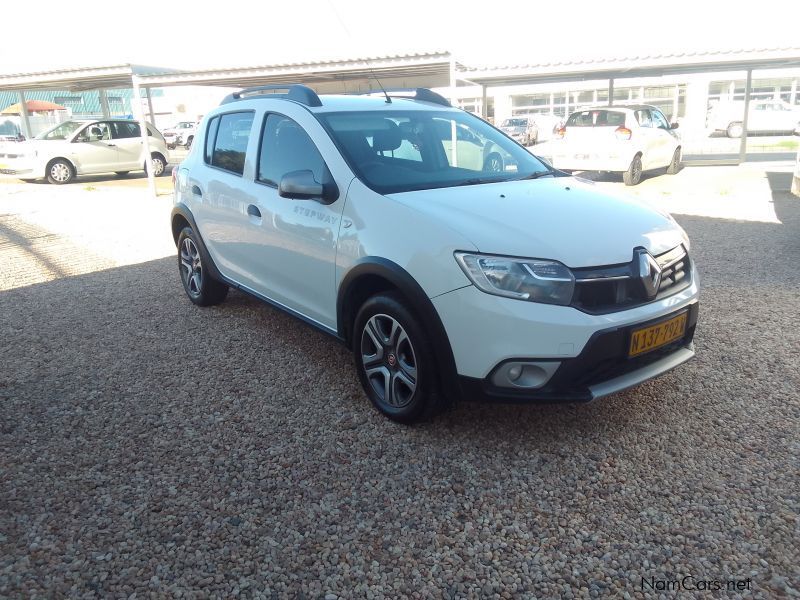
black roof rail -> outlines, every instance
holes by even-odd
[[[451,107],[451,103],[446,98],[435,92],[427,88],[396,88],[384,90],[372,90],[368,92],[359,92],[359,95],[379,95],[384,94],[390,97],[411,99],[429,102],[445,106]],[[414,96],[408,96],[409,92],[414,92]]]
[[[316,92],[312,89],[304,85],[298,84],[285,84],[281,85],[267,85],[251,87],[230,94],[223,99],[221,105],[243,99],[247,96],[256,97],[272,97],[285,98],[312,107],[322,106],[322,102]],[[258,94],[258,92],[269,91],[274,90],[287,90],[287,94]]]

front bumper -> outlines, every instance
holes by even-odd
[[[485,294],[472,285],[432,299],[449,338],[464,398],[517,402],[588,401],[635,385],[669,370],[693,356],[692,343],[698,312],[698,278],[695,270],[690,286],[668,297],[626,310],[605,314],[589,314],[575,308],[532,303]],[[688,311],[686,335],[665,347],[631,359],[626,357],[631,331],[668,318],[682,311]],[[499,366],[509,361],[556,362],[561,364],[544,387],[537,389],[517,389],[495,386],[491,376]]]

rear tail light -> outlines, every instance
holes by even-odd
[[[624,126],[619,126],[615,131],[615,135],[617,139],[622,140],[630,140],[632,135],[632,131]]]
[[[555,131],[555,135],[559,138],[563,138],[565,135],[566,131],[566,127],[558,127]]]

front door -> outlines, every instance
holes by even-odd
[[[283,115],[268,112],[262,131],[259,156],[251,196],[257,197],[257,204],[248,207],[249,224],[258,233],[257,242],[251,245],[253,252],[253,266],[258,292],[332,329],[336,329],[335,298],[335,261],[337,240],[344,202],[344,190],[340,190],[339,199],[328,205],[314,199],[302,200],[280,197],[278,189],[282,176],[293,171],[310,170],[318,183],[333,184],[333,178],[314,142],[298,123]]]
[[[76,135],[72,144],[72,158],[80,174],[99,173],[118,170],[119,155],[117,145],[113,142],[110,124],[106,122],[100,122],[89,125]]]

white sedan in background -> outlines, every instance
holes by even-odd
[[[677,124],[670,124],[658,108],[647,105],[609,106],[585,109],[572,113],[558,133],[560,139],[553,143],[551,158],[554,168],[567,171],[597,171],[621,173],[626,186],[639,184],[643,172],[666,167],[668,174],[678,173],[681,161],[681,142],[675,131]]]
[[[133,171],[146,169],[140,125],[133,120],[66,121],[42,133],[32,140],[0,146],[0,173],[14,176],[27,181],[44,178],[52,184],[65,184],[70,182],[78,175],[114,172],[120,175]],[[149,141],[154,174],[158,176],[163,173],[169,160],[169,154],[163,137],[152,125],[148,125]]]

